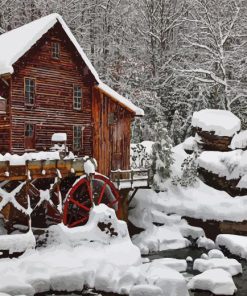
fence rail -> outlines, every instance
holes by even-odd
[[[138,169],[122,170],[118,169],[120,170],[113,170],[112,169],[110,178],[111,180],[119,190],[124,189],[146,188],[150,188],[151,173],[151,169]]]

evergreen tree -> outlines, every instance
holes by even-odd
[[[181,137],[181,133],[182,121],[178,110],[176,110],[174,114],[170,129],[171,136],[173,141],[174,145],[178,145],[182,141]]]
[[[172,141],[169,136],[167,130],[161,123],[157,123],[155,126],[155,132],[157,136],[156,141],[153,146],[152,161],[152,170],[154,175],[153,178],[153,188],[156,192],[165,190],[165,184],[166,180],[170,177],[171,173],[171,165],[173,164],[174,160],[172,156]]]

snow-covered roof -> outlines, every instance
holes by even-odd
[[[65,32],[78,51],[84,61],[90,70],[92,74],[95,78],[97,82],[99,82],[99,78],[96,71],[87,57],[79,44],[67,25],[59,14],[54,13],[46,16],[15,29],[0,35],[0,75],[14,72],[13,64],[31,48],[42,36],[58,22],[61,24]]]
[[[13,67],[14,63],[28,51],[42,36],[58,22],[60,23],[68,37],[74,45],[83,60],[99,85],[100,89],[124,106],[134,112],[138,116],[143,116],[144,114],[143,110],[137,107],[127,99],[123,97],[106,85],[100,80],[97,72],[86,55],[74,36],[69,28],[66,24],[61,16],[56,13],[46,16],[15,29],[0,35],[0,75],[8,74],[12,74],[14,71]]]
[[[245,149],[247,146],[247,130],[243,131],[242,131],[234,136],[231,142],[230,147],[230,148],[234,150],[235,149]]]
[[[239,118],[235,116],[232,112],[224,110],[210,109],[206,109],[196,112],[194,112],[192,119],[192,126],[200,128],[204,131],[213,132],[218,136],[226,136],[231,137],[241,129],[241,122]]]
[[[111,88],[104,83],[102,82],[100,82],[98,86],[97,85],[98,89],[108,96],[112,98],[120,104],[127,108],[128,109],[134,112],[136,116],[144,116],[144,111],[140,108],[134,105],[131,101],[124,97],[119,94]]]

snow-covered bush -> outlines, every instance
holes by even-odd
[[[146,141],[141,143],[135,144],[131,144],[131,166],[133,169],[140,168],[150,168],[151,164],[151,153],[153,142],[149,141]]]
[[[168,134],[167,129],[162,126],[160,125],[162,124],[157,123],[155,127],[157,136],[157,139],[153,146],[152,161],[152,170],[154,175],[153,178],[153,189],[156,191],[164,191],[165,189],[165,181],[170,177],[171,173],[171,166],[174,162],[174,160],[172,154],[172,142]]]
[[[186,158],[184,160],[181,166],[181,169],[182,173],[181,177],[177,176],[174,176],[172,180],[172,182],[174,185],[178,185],[178,184],[184,187],[187,187],[195,185],[197,181],[197,175],[198,175],[197,171],[198,165],[197,161],[198,153],[196,150],[192,155],[190,155]]]

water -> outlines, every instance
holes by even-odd
[[[151,260],[162,258],[168,258],[185,259],[189,256],[193,258],[193,260],[200,257],[202,253],[207,251],[196,248],[190,247],[185,249],[173,250],[163,251],[156,253],[150,254],[145,257]],[[239,258],[237,258],[228,253],[229,254],[224,254],[228,257],[237,259],[242,265],[243,269],[243,274],[239,275],[233,277],[234,282],[237,287],[238,291],[235,295],[238,296],[247,296],[247,261]],[[56,293],[52,292],[48,293],[37,294],[37,296],[55,295],[66,296],[64,295],[77,296],[79,295],[84,296],[119,296],[113,293],[97,292],[92,290],[89,290],[82,293],[67,293],[69,294],[61,293]],[[193,270],[193,262],[188,262],[188,267],[185,276],[190,278],[194,275],[198,274],[199,272]],[[214,294],[206,291],[194,291],[196,292],[191,292],[191,296],[210,296]]]

